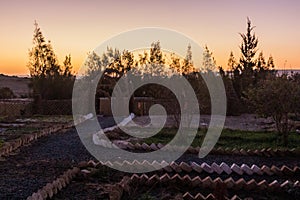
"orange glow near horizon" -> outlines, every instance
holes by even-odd
[[[125,1],[115,2],[90,0],[86,1],[60,1],[56,0],[49,2],[33,0],[25,1],[16,0],[12,1],[0,1],[0,8],[1,17],[0,24],[1,29],[0,46],[0,74],[17,75],[28,75],[27,63],[28,59],[28,51],[32,46],[33,24],[36,19],[46,39],[51,42],[61,64],[67,54],[71,54],[75,73],[85,60],[87,53],[95,48],[102,42],[117,34],[129,30],[142,27],[160,27],[178,31],[190,37],[202,46],[206,45],[213,53],[218,65],[227,68],[227,62],[230,52],[233,51],[237,61],[240,56],[239,47],[241,40],[239,34],[246,32],[246,19],[248,15],[255,27],[255,32],[259,39],[259,49],[263,51],[266,59],[272,54],[277,68],[295,69],[300,68],[300,60],[298,55],[300,51],[300,24],[298,20],[300,16],[298,10],[300,2],[296,1],[256,0],[251,2],[232,0],[224,1],[220,0],[212,1],[160,1],[156,0],[143,2],[135,0],[129,2]]]

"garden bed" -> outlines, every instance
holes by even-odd
[[[300,195],[300,185],[298,180],[300,175],[298,168],[290,173],[283,168],[282,172],[286,176],[281,179],[278,175],[262,174],[258,176],[253,174],[246,179],[241,175],[225,177],[226,172],[218,173],[215,170],[209,173],[204,170],[200,171],[189,170],[190,165],[187,163],[181,163],[176,166],[182,167],[181,172],[176,172],[175,168],[172,164],[161,170],[144,174],[130,174],[117,171],[111,169],[98,163],[88,162],[90,163],[80,164],[81,170],[66,187],[58,190],[53,186],[55,193],[53,199],[59,200],[62,199],[111,199],[115,200],[122,199],[166,199],[232,199],[242,199],[246,198],[257,199],[299,199]],[[38,191],[35,195],[39,193],[45,193],[44,189]],[[215,168],[212,164],[210,167]]]

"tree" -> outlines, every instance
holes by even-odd
[[[186,56],[184,60],[183,59],[182,74],[185,75],[186,75],[194,71],[192,57],[192,53],[191,46],[189,43],[187,50]]]
[[[274,71],[275,66],[273,57],[271,56],[273,55],[270,55],[267,62],[267,68],[270,70]]]
[[[233,71],[236,67],[237,63],[233,53],[231,50],[230,55],[228,61],[228,65],[227,63],[229,70]]]
[[[239,33],[242,39],[242,43],[240,46],[241,54],[240,63],[237,69],[239,71],[238,75],[236,72],[236,75],[241,76],[240,81],[240,90],[236,92],[241,96],[242,96],[242,92],[247,91],[252,84],[253,86],[254,78],[254,69],[256,65],[256,62],[254,58],[257,51],[258,40],[255,34],[253,31],[255,27],[252,27],[251,22],[249,18],[247,18],[247,30],[246,34]]]
[[[66,99],[71,98],[71,92],[66,90],[72,90],[72,88],[66,88],[66,85],[72,85],[74,81],[74,77],[72,74],[71,55],[67,56],[64,65],[64,69],[59,65],[58,61],[53,49],[50,41],[46,42],[46,41],[37,23],[35,21],[35,28],[33,36],[33,47],[29,51],[29,58],[28,67],[30,72],[33,90],[35,95],[39,95],[43,99]]]
[[[157,42],[153,42],[151,45],[150,52],[150,63],[159,64],[164,64],[165,62],[161,49],[160,43],[158,40]]]
[[[160,43],[158,40],[157,42],[153,42],[151,45],[150,51],[149,66],[149,74],[151,75],[162,76],[165,70],[163,65],[165,64],[165,59],[163,58],[163,54],[161,48]]]
[[[180,75],[182,74],[181,59],[174,53],[172,53],[171,56],[171,62],[169,66],[172,73],[173,74],[180,74]]]
[[[212,55],[213,53],[208,49],[207,44],[204,49],[203,56],[203,62],[202,71],[205,72],[212,72],[216,70],[216,62],[213,56]]]
[[[87,68],[85,74],[91,77],[95,77],[98,73],[104,71],[104,68],[102,64],[102,60],[101,60],[100,56],[93,51],[93,52],[88,53],[88,56],[84,64],[85,67]]]
[[[122,74],[123,74],[132,69],[134,65],[134,57],[133,53],[129,52],[128,50],[124,50],[122,54],[122,58],[121,60],[122,64],[122,68],[121,70]]]
[[[277,130],[282,139],[285,146],[289,145],[288,144],[288,135],[292,128],[293,127],[291,122],[289,119],[289,114],[299,113],[300,91],[299,84],[290,80],[287,76],[283,76],[279,77],[275,77],[275,78],[262,81],[257,87],[253,88],[247,93],[247,97],[252,106],[255,108],[257,114],[261,115],[264,117],[272,117],[276,125]]]
[[[65,59],[63,63],[63,67],[64,67],[62,70],[62,75],[65,77],[69,77],[73,76],[72,71],[72,67],[73,69],[71,62],[71,56],[69,53],[69,55],[65,57]]]
[[[258,40],[255,34],[256,33],[252,33],[254,28],[256,28],[251,26],[251,22],[249,18],[247,18],[247,33],[245,34],[240,33],[240,35],[242,38],[242,43],[240,47],[241,52],[242,54],[242,58],[241,56],[240,61],[242,68],[242,72],[251,74],[252,73],[256,63],[254,59],[254,57],[257,51]]]

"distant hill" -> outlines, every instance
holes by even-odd
[[[0,88],[5,87],[7,87],[11,89],[16,96],[16,97],[20,98],[23,97],[27,97],[30,91],[28,86],[30,82],[30,78],[13,76],[9,76],[1,74],[0,75]]]

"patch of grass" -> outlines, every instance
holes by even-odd
[[[258,132],[248,131],[234,130],[224,129],[215,147],[232,148],[254,149],[271,148],[279,148],[283,149],[288,148],[300,148],[300,135],[294,132],[289,134],[289,143],[288,147],[284,147],[281,140],[276,132]],[[176,129],[164,129],[154,136],[144,139],[143,142],[149,143],[161,143],[165,144],[171,141],[175,135],[177,131]],[[196,147],[197,146],[201,146],[204,138],[206,134],[206,130],[199,130],[194,140],[193,141],[192,146]]]

